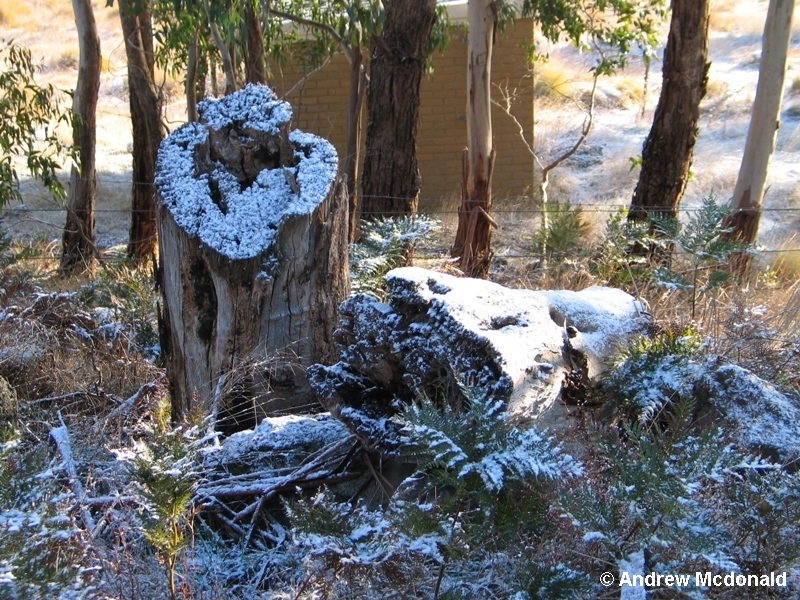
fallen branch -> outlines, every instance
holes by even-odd
[[[71,488],[80,507],[84,523],[88,532],[92,535],[96,525],[89,509],[85,502],[86,498],[86,494],[82,484],[79,478],[70,443],[68,430],[60,414],[58,415],[62,426],[50,429],[50,435],[63,459],[65,469],[70,480]]]
[[[164,374],[160,374],[157,378],[143,385],[131,396],[123,402],[106,416],[103,422],[103,425],[116,418],[127,414],[139,401],[143,396],[156,392],[164,378]]]

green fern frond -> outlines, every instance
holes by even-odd
[[[440,222],[423,215],[413,215],[395,219],[389,218],[381,218],[362,222],[361,238],[359,243],[349,245],[349,251],[351,284],[353,293],[365,293],[381,298],[385,288],[383,277],[391,269],[409,264],[416,246],[422,239],[440,227]]]

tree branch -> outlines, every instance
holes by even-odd
[[[280,18],[288,20],[305,26],[323,31],[329,35],[341,45],[349,60],[352,60],[352,46],[348,41],[341,37],[335,29],[329,25],[325,24],[298,16],[269,7],[269,13]]]

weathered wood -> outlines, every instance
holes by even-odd
[[[338,161],[332,145],[318,137],[296,131],[287,133],[292,110],[264,86],[250,86],[224,99],[200,102],[198,123],[187,124],[165,140],[160,152],[157,180],[160,255],[159,280],[162,293],[161,334],[172,394],[173,417],[179,419],[196,410],[210,416],[217,380],[254,356],[290,349],[303,366],[333,359],[332,333],[338,320],[338,307],[348,293],[346,188],[336,175]],[[268,383],[268,373],[248,382],[247,389],[239,390],[240,401],[247,402]],[[302,388],[302,370],[296,370],[296,384]],[[223,412],[237,407],[222,406]]]
[[[314,365],[306,371],[320,402],[360,440],[366,449],[403,459],[403,442],[399,424],[389,418],[404,404],[423,396],[455,407],[469,404],[462,385],[503,402],[517,422],[531,421],[555,431],[569,427],[567,404],[581,404],[584,388],[606,369],[608,359],[635,336],[646,330],[652,320],[639,302],[621,290],[593,286],[582,291],[536,291],[504,288],[498,284],[409,267],[392,270],[387,277],[389,305],[366,295],[351,296],[341,307],[342,325],[335,336],[342,349],[340,362],[332,366]]]

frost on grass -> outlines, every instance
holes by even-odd
[[[334,147],[322,138],[298,131],[287,133],[292,114],[290,105],[278,100],[270,88],[251,85],[220,100],[208,99],[198,105],[199,122],[184,125],[164,141],[159,152],[157,183],[162,201],[180,228],[230,259],[247,259],[258,255],[271,247],[282,221],[290,216],[309,215],[328,196],[337,173],[338,161]]]

